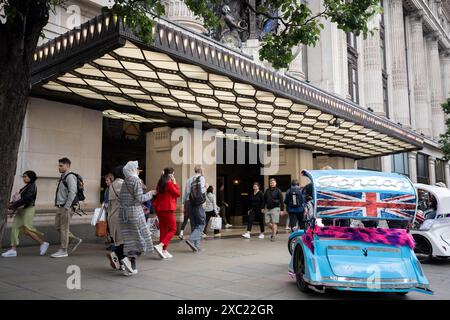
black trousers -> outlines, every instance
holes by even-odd
[[[180,227],[180,231],[184,231],[185,228],[189,220],[189,215],[190,214],[186,213],[183,218],[183,221],[181,226]]]
[[[119,259],[120,262],[123,258],[125,258],[123,251],[124,247],[124,244],[117,246],[114,248],[114,252],[115,252]]]
[[[250,210],[248,221],[247,231],[251,232],[253,224],[256,219],[259,219],[260,227],[260,232],[263,233],[264,233],[265,224],[264,217],[261,211]]]
[[[207,232],[208,224],[211,218],[217,215],[216,214],[214,211],[207,211],[206,213],[205,211],[206,217],[205,227],[203,232],[206,234]],[[219,234],[220,232],[220,230],[216,230],[215,228],[214,233],[215,234]]]
[[[293,230],[293,229],[297,224],[298,222],[299,228],[303,230],[305,229],[304,212],[304,211],[302,212],[288,212],[289,216],[289,225],[291,229],[292,232]]]

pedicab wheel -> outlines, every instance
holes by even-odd
[[[430,261],[432,258],[432,247],[429,241],[425,238],[421,236],[417,235],[413,235],[413,237],[416,243],[414,250],[415,253],[419,261],[423,263],[426,262]]]
[[[301,247],[297,247],[296,252],[295,250],[296,257],[295,262],[295,266],[296,282],[298,287],[301,292],[308,292],[309,290],[308,284],[306,283],[304,279],[305,271],[305,266],[303,250],[302,251]]]
[[[296,237],[292,238],[292,239],[288,241],[288,250],[290,254],[291,255],[292,255],[295,243],[296,243],[297,237]]]

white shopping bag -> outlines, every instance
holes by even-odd
[[[104,209],[103,207],[101,208],[95,208],[93,217],[92,217],[91,221],[91,225],[94,226],[96,225],[98,221],[105,221],[106,219],[106,214]]]
[[[214,217],[212,217],[210,221],[211,221],[210,228],[212,230],[221,230],[222,228],[222,218],[218,216]]]

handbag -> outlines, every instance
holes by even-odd
[[[159,221],[157,217],[150,217],[148,220],[148,227],[150,232],[152,236],[157,238],[160,237]]]
[[[222,218],[219,216],[215,216],[217,217],[212,217],[211,220],[210,229],[213,230],[221,230],[222,228]]]
[[[95,229],[96,229],[95,233],[97,237],[107,237],[108,235],[108,226],[107,224],[105,211],[103,206],[102,205],[101,212],[98,217],[97,221],[95,225]]]

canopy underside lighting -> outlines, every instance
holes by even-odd
[[[37,68],[33,92],[38,96],[70,102],[77,101],[87,101],[101,110],[106,117],[125,119],[131,121],[164,124],[184,122],[203,121],[211,127],[222,129],[239,129],[249,133],[278,134],[281,143],[298,145],[310,149],[357,158],[378,156],[417,149],[421,142],[419,136],[368,112],[301,82],[271,72],[255,64],[244,57],[239,57],[223,49],[204,45],[200,47],[199,41],[192,42],[172,30],[173,34],[169,35],[168,27],[157,24],[154,40],[160,47],[165,44],[161,39],[164,29],[166,43],[169,37],[182,48],[186,47],[190,53],[196,52],[205,58],[220,60],[223,65],[233,66],[233,70],[242,70],[246,75],[265,80],[266,83],[250,82],[237,74],[216,72],[213,64],[202,64],[200,59],[185,60],[169,53],[161,52],[157,45],[153,46],[144,45],[129,37],[102,53],[91,56],[86,55],[83,61],[71,64],[60,62],[52,53],[62,44],[70,45],[71,33],[66,34],[39,48],[35,56],[35,65],[46,63],[47,58],[56,62],[51,65],[55,72]],[[99,30],[99,22],[105,32],[111,29],[114,19],[105,21],[104,17],[87,23],[72,35],[72,41],[82,42],[84,32],[88,43],[89,34]],[[274,81],[280,84],[270,91],[266,84]],[[72,59],[81,57],[77,53]],[[301,98],[306,95],[308,102]],[[96,26],[92,32],[91,24]],[[286,95],[281,91],[285,87]]]

